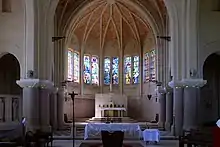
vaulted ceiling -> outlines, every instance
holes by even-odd
[[[152,26],[150,26],[148,21],[140,10],[151,16],[147,16],[157,24],[157,28],[162,31],[166,24],[167,14],[165,6],[163,0],[60,0],[56,12],[56,16],[58,21],[58,25],[61,30],[67,30],[77,36],[79,43],[86,43],[90,38],[95,39],[99,39],[100,46],[102,49],[107,41],[115,41],[118,45],[119,48],[122,48],[125,43],[135,39],[137,44],[141,44],[147,36],[152,36]],[[134,1],[138,8],[134,7]],[[133,3],[128,3],[130,1]],[[65,29],[70,28],[72,29]]]

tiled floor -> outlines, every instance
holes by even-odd
[[[145,143],[141,141],[136,141],[134,142],[139,142],[145,146],[143,147],[178,147],[178,141],[176,140],[162,140],[159,144],[155,145],[151,144],[145,145]],[[54,140],[54,145],[52,146],[57,147],[73,147],[73,143],[72,140],[56,140],[55,142]],[[75,147],[79,147],[82,142],[88,142],[88,141],[85,141],[84,141],[79,140],[75,141]],[[89,141],[89,142],[101,142],[99,141]],[[129,144],[129,141],[125,141],[128,142]],[[131,140],[130,142],[132,142]]]

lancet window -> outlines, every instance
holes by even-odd
[[[156,80],[156,55],[155,50],[151,50],[151,51],[145,53],[144,56],[144,82],[153,81],[151,80]]]

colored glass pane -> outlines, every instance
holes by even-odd
[[[74,67],[73,62],[73,51],[72,50],[68,50],[68,80],[72,81],[73,79],[73,65]]]
[[[150,54],[150,78],[151,80],[155,80],[156,78],[156,55],[155,50],[152,50]]]
[[[110,69],[111,71],[110,65],[111,61],[110,63],[110,58],[106,57],[104,60],[104,83],[105,85],[109,85],[111,80],[110,79]]]
[[[92,64],[92,84],[98,85],[99,83],[99,70],[98,57],[94,56],[93,56],[91,60]]]
[[[132,75],[131,66],[131,57],[125,57],[124,65],[125,71],[124,70],[125,74],[125,83],[127,84],[131,84],[131,73]]]
[[[133,64],[134,64],[133,67],[133,83],[135,84],[139,83],[139,56],[134,56],[133,61],[134,61]]]
[[[74,52],[74,82],[75,82],[79,83],[80,69],[79,68],[80,66],[79,63],[80,65],[79,60],[79,54],[76,52]]]
[[[87,55],[85,55],[84,58],[84,83],[89,84],[91,83],[91,70],[90,57]]]
[[[117,57],[113,57],[112,64],[112,83],[115,84],[119,84],[119,58]]]
[[[146,53],[144,57],[144,78],[145,82],[149,81],[149,77],[150,79],[149,74],[149,59],[150,61],[149,53]]]

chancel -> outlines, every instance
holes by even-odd
[[[145,142],[159,142],[158,147],[180,145],[209,146],[213,135],[209,124],[214,124],[220,118],[220,33],[219,0],[0,0],[0,117],[0,147],[4,143],[26,146],[32,144],[36,146],[43,146],[43,144],[54,142],[54,147],[63,144],[61,139],[71,140],[70,146],[75,141],[76,147],[95,146],[101,146],[102,133],[106,135],[115,142],[113,138],[119,134],[123,137],[123,146],[145,146]],[[179,139],[165,142],[164,138]],[[26,123],[20,123],[24,117]]]

